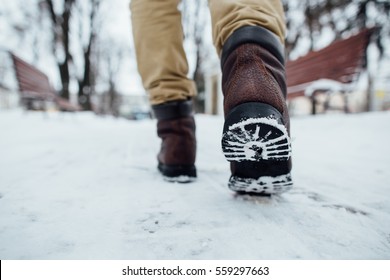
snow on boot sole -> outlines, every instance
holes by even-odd
[[[158,165],[158,169],[163,176],[164,180],[171,182],[184,183],[188,183],[196,181],[197,173],[195,165],[167,165],[160,163]]]
[[[175,177],[171,177],[163,176],[163,179],[168,182],[175,183],[179,183],[184,184],[194,182],[196,181],[196,177],[192,177],[183,175]]]
[[[230,189],[239,193],[264,194],[263,195],[281,193],[287,191],[292,187],[292,181],[290,173],[290,169],[291,145],[287,130],[283,122],[281,114],[273,107],[267,104],[255,102],[250,102],[236,106],[226,117],[222,139],[222,150],[227,160],[231,162],[232,166],[232,176],[230,177],[228,185]]]
[[[231,176],[228,184],[229,188],[236,192],[240,194],[265,195],[276,194],[285,192],[292,188],[293,184],[290,173],[286,175],[282,175],[274,177],[270,176],[263,176],[257,179],[251,178],[242,178],[235,176]]]

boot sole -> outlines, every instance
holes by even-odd
[[[158,165],[158,169],[161,173],[166,181],[172,182],[183,183],[189,183],[195,181],[197,176],[196,167],[193,165],[167,165],[160,163]]]
[[[237,105],[227,116],[225,122],[222,139],[222,149],[226,159],[233,164],[232,173],[228,185],[230,189],[239,193],[266,195],[281,193],[289,190],[293,185],[290,172],[291,145],[287,130],[283,122],[281,114],[273,107],[267,104],[252,102]]]

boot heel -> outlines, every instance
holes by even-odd
[[[165,180],[170,182],[187,183],[196,181],[197,173],[195,165],[166,165],[159,163],[158,165],[158,169],[163,175]]]
[[[283,122],[282,116],[277,109],[267,104],[255,102],[249,102],[237,106],[229,112],[226,118],[222,138],[222,150],[227,160],[231,162],[232,175],[229,181],[229,188],[235,191],[248,193],[265,194],[280,193],[289,190],[292,186],[292,181],[290,173],[291,167],[291,147],[290,138],[287,130]]]

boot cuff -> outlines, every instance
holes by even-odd
[[[275,34],[268,30],[262,27],[258,26],[244,26],[234,31],[232,35],[228,38],[224,44],[222,51],[221,60],[221,66],[222,68],[229,54],[233,51],[239,46],[246,43],[252,43],[257,44],[269,51],[284,65],[284,49],[279,39]]]
[[[182,118],[192,116],[193,112],[193,107],[192,100],[187,100],[185,101],[175,101],[167,102],[162,104],[154,105],[152,106],[152,110],[155,118],[159,120],[166,120]]]

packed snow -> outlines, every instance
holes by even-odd
[[[390,259],[390,112],[349,115],[340,114],[292,118],[293,177],[294,187],[287,193],[269,198],[237,196],[227,188],[229,169],[220,147],[223,122],[222,117],[197,115],[198,155],[197,159],[198,175],[196,182],[186,184],[170,183],[163,180],[156,168],[156,154],[160,146],[155,130],[156,120],[132,121],[97,116],[87,113],[69,114],[13,111],[0,111],[0,259]]]

